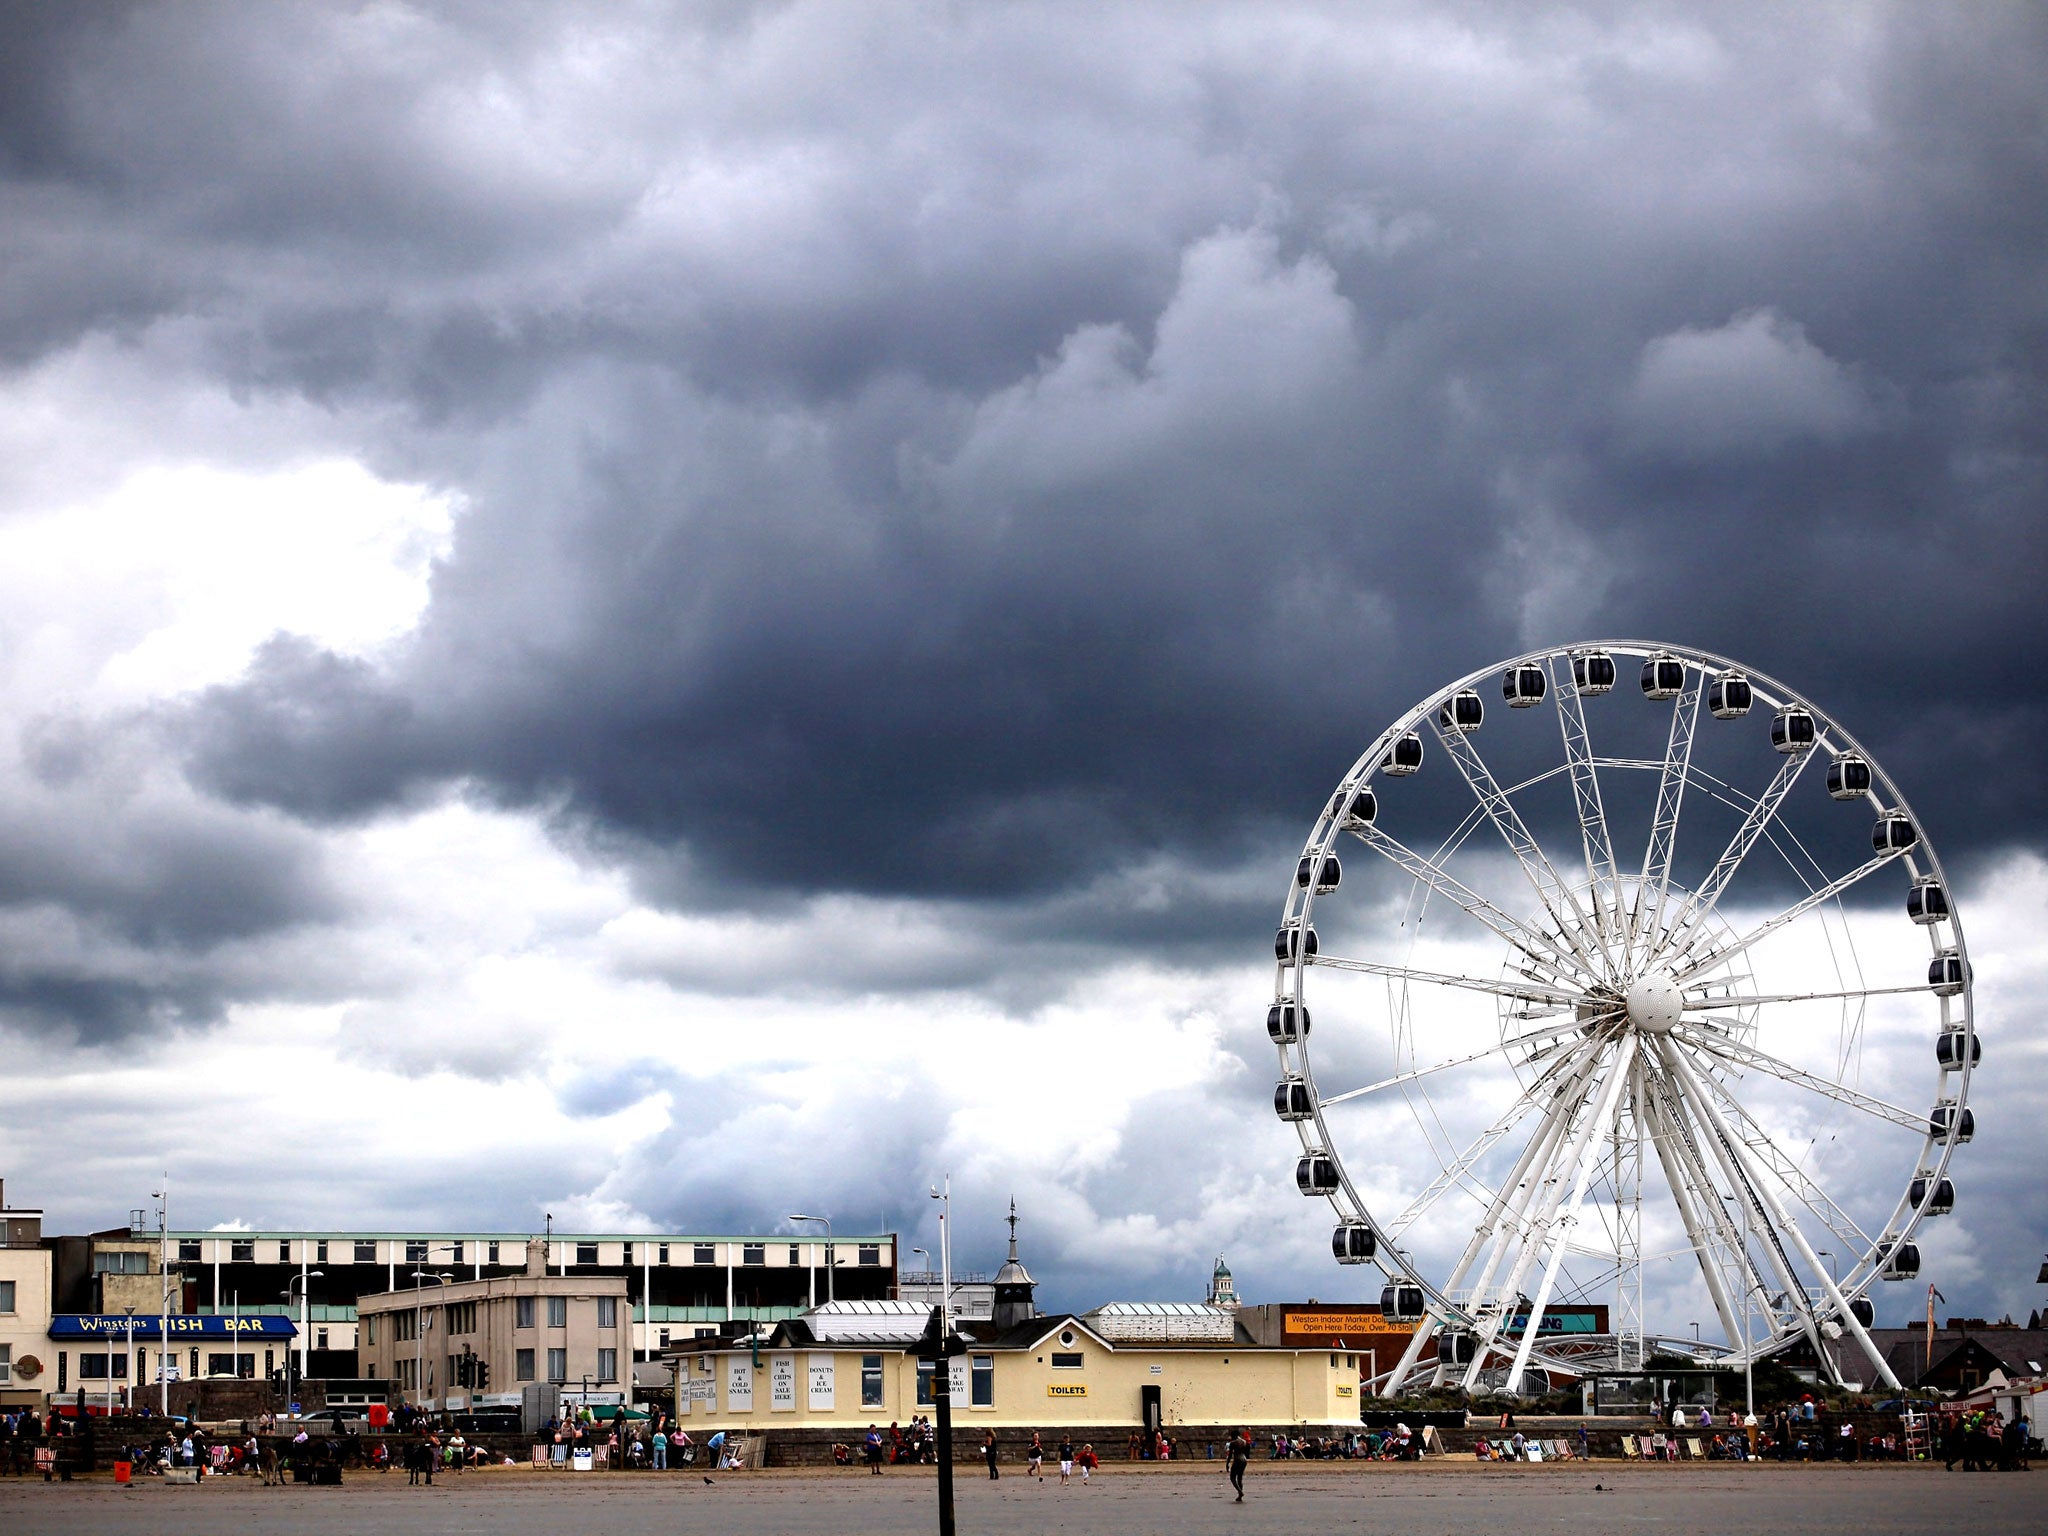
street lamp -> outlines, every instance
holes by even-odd
[[[1829,1267],[1831,1280],[1839,1290],[1839,1284],[1836,1272],[1835,1254],[1827,1250],[1816,1250],[1816,1256],[1829,1260]]]
[[[826,1232],[826,1262],[828,1293],[828,1306],[834,1300],[833,1271],[835,1265],[831,1221],[829,1217],[798,1214],[792,1214],[787,1219],[793,1223],[822,1223]],[[814,1285],[816,1276],[813,1271],[813,1286],[812,1303],[815,1304]]]
[[[160,1412],[168,1420],[168,1392],[170,1356],[168,1326],[170,1291],[173,1273],[169,1260],[167,1216],[169,1178],[166,1170],[162,1189],[151,1194],[158,1203],[160,1250],[160,1268],[162,1284],[159,1344]]]
[[[425,1384],[424,1357],[424,1332],[422,1298],[424,1280],[430,1278],[444,1285],[452,1283],[452,1275],[446,1272],[432,1272],[416,1269],[413,1273],[415,1281],[416,1300],[415,1307],[416,1369],[415,1393],[423,1409]]]
[[[282,1294],[288,1305],[296,1292],[300,1307],[298,1349],[298,1390],[302,1391],[309,1367],[307,1347],[307,1330],[309,1323],[307,1312],[308,1283],[310,1279],[323,1277],[323,1270],[310,1270],[291,1278],[286,1289]],[[287,1402],[295,1414],[299,1411],[297,1407],[298,1397],[288,1383]],[[239,1338],[235,1340],[236,1360],[236,1374],[239,1378]]]
[[[135,1306],[129,1305],[123,1308],[126,1315],[126,1361],[124,1371],[124,1409],[130,1416],[133,1412],[133,1388],[135,1369],[133,1334]]]
[[[932,1374],[932,1395],[935,1409],[938,1462],[939,1536],[956,1536],[952,1468],[951,1369],[950,1256],[950,1175],[945,1176],[943,1188],[931,1188],[930,1197],[940,1203],[939,1225],[940,1231],[941,1286],[939,1343]]]

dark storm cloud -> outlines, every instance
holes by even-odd
[[[48,84],[17,120],[8,226],[35,251],[0,328],[22,358],[94,328],[177,317],[236,388],[308,395],[362,420],[360,452],[384,471],[462,490],[470,505],[411,653],[384,669],[275,644],[240,685],[211,692],[180,727],[196,782],[317,821],[362,817],[451,779],[637,849],[685,848],[694,892],[833,889],[988,900],[1074,891],[1136,857],[1223,864],[1296,835],[1354,751],[1417,694],[1527,642],[1607,632],[1662,634],[1729,652],[1808,687],[1878,751],[1952,853],[2040,840],[2043,518],[2041,20],[2025,9],[1895,7],[1827,21],[1778,9],[1393,9],[855,11],[774,6],[666,28],[490,8],[147,10],[24,43]]]

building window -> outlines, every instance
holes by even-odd
[[[378,1340],[377,1315],[371,1314],[365,1320],[365,1341],[368,1346],[375,1346]]]
[[[201,1261],[201,1242],[197,1240],[186,1240],[181,1239],[178,1243],[177,1259],[179,1263],[197,1263]]]
[[[1077,1352],[1068,1353],[1054,1352],[1051,1356],[1051,1364],[1054,1369],[1083,1369],[1085,1362],[1084,1354]]]
[[[527,1330],[534,1328],[536,1311],[535,1298],[529,1296],[515,1297],[515,1329]]]
[[[597,1352],[597,1379],[603,1382],[612,1382],[618,1380],[618,1352],[616,1348],[600,1348]]]
[[[500,1264],[500,1243],[493,1241],[488,1244],[486,1262],[492,1265]]]
[[[971,1406],[981,1408],[994,1407],[994,1375],[993,1356],[976,1354],[971,1357]]]
[[[597,1327],[602,1328],[616,1328],[618,1324],[617,1309],[617,1297],[604,1296],[597,1299]]]
[[[292,1258],[291,1249],[291,1244],[289,1240],[280,1240],[278,1244],[278,1263],[290,1263]]]
[[[552,1348],[547,1351],[548,1380],[553,1383],[564,1383],[568,1380],[567,1357],[567,1349]]]
[[[798,1244],[793,1243],[788,1246],[788,1262],[791,1267],[803,1267],[804,1263],[802,1247]]]
[[[12,1384],[12,1344],[0,1344],[0,1386],[7,1386]]]
[[[857,1263],[861,1266],[878,1266],[881,1262],[881,1250],[879,1244],[858,1244]]]
[[[255,1245],[253,1239],[247,1240],[230,1240],[230,1262],[253,1262]]]
[[[515,1378],[521,1382],[535,1381],[536,1359],[535,1350],[531,1348],[520,1348],[515,1351]]]
[[[458,1263],[466,1262],[465,1255],[465,1243],[461,1241],[454,1241],[451,1246],[451,1262]]]
[[[765,1265],[765,1245],[760,1243],[749,1243],[742,1246],[742,1264],[749,1266]]]
[[[635,1245],[631,1242],[625,1242],[623,1246],[623,1263],[630,1267],[635,1261]]]
[[[95,1252],[92,1262],[93,1272],[102,1274],[148,1274],[148,1254],[137,1251]]]
[[[329,1243],[325,1240],[318,1240],[315,1244],[314,1262],[324,1264],[329,1261]]]
[[[574,1263],[579,1266],[596,1266],[599,1262],[597,1243],[579,1243],[575,1245]]]
[[[552,1328],[567,1327],[567,1298],[563,1296],[549,1296],[547,1300],[547,1325]]]
[[[108,1374],[108,1358],[106,1354],[82,1353],[79,1358],[79,1376],[82,1381],[90,1379],[105,1379]],[[226,1367],[223,1363],[219,1369],[218,1374],[226,1374]],[[227,1356],[217,1356],[216,1359],[225,1363]]]
[[[376,1244],[374,1240],[355,1240],[353,1245],[354,1261],[358,1263],[376,1263]]]
[[[207,1374],[212,1377],[229,1376],[254,1376],[254,1354],[238,1355],[230,1353],[209,1353],[207,1357]],[[125,1367],[125,1360],[118,1363]]]
[[[883,1357],[878,1354],[862,1355],[861,1372],[861,1407],[866,1408],[878,1408],[883,1406]]]
[[[329,1331],[325,1326],[315,1329],[315,1339],[313,1347],[318,1350],[325,1351],[329,1349]]]
[[[671,1331],[667,1328],[660,1328],[658,1332],[658,1347],[665,1350],[671,1345]]]
[[[424,1264],[428,1262],[428,1244],[423,1241],[407,1241],[404,1245],[404,1262],[411,1264]]]
[[[664,1267],[670,1263],[670,1244],[658,1244],[656,1262]]]
[[[715,1244],[699,1243],[693,1246],[693,1264],[700,1266],[713,1266],[717,1263]]]
[[[921,1407],[934,1406],[935,1400],[932,1392],[933,1374],[933,1364],[929,1361],[920,1361],[917,1366],[916,1389],[916,1404]]]

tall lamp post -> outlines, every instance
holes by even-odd
[[[323,1271],[311,1270],[291,1278],[286,1289],[282,1294],[288,1305],[296,1293],[299,1303],[298,1371],[296,1389],[289,1380],[287,1386],[287,1403],[293,1413],[299,1412],[297,1405],[309,1365],[307,1347],[307,1307],[308,1283],[310,1279],[323,1277]],[[236,1342],[236,1373],[239,1377],[239,1338]]]
[[[951,1359],[956,1351],[950,1315],[950,1175],[946,1175],[942,1188],[931,1189],[931,1198],[940,1203],[941,1300],[937,1311],[938,1329],[933,1351],[932,1394],[935,1411],[937,1450],[937,1478],[939,1502],[939,1536],[956,1536],[952,1466]]]
[[[829,1217],[798,1214],[792,1214],[787,1219],[793,1223],[820,1223],[825,1227],[826,1239],[827,1301],[829,1305],[834,1299],[833,1272],[835,1265],[832,1234],[832,1223]]]
[[[171,1357],[169,1339],[170,1290],[174,1273],[169,1261],[167,1215],[169,1178],[166,1170],[163,1179],[163,1188],[151,1195],[158,1203],[160,1250],[160,1268],[162,1280],[159,1344],[160,1413],[168,1420],[168,1388]]]
[[[126,1315],[126,1361],[124,1369],[124,1409],[130,1416],[133,1412],[133,1387],[135,1371],[134,1344],[134,1316],[136,1308],[131,1304],[123,1308]]]
[[[414,1273],[416,1297],[415,1310],[416,1358],[416,1372],[415,1391],[424,1412],[424,1403],[426,1375],[424,1368],[424,1329],[422,1300],[424,1279],[433,1279],[445,1286],[452,1282],[452,1275],[446,1272],[432,1272],[416,1269]]]

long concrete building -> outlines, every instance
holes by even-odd
[[[715,1336],[723,1322],[782,1322],[829,1298],[882,1301],[896,1294],[898,1244],[894,1233],[823,1237],[708,1233],[511,1233],[480,1230],[304,1230],[172,1231],[167,1240],[184,1312],[202,1316],[269,1314],[299,1317],[299,1292],[304,1291],[309,1377],[359,1376],[358,1301],[413,1285],[415,1272],[469,1282],[524,1274],[530,1240],[543,1242],[548,1273],[565,1277],[622,1277],[632,1318],[623,1344],[634,1360],[647,1361],[675,1342]]]

